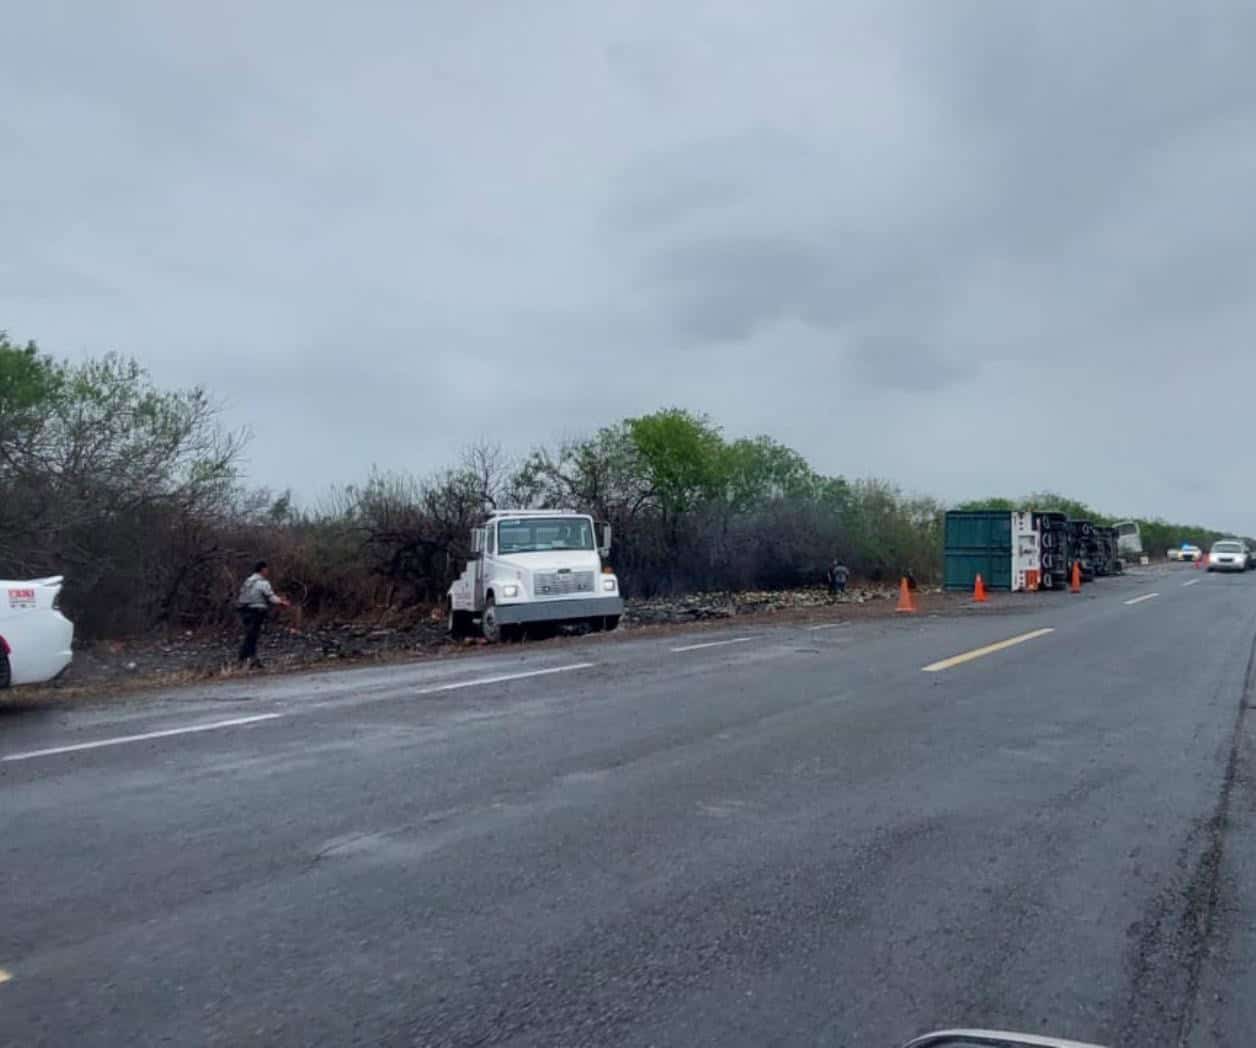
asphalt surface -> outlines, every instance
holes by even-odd
[[[1016,609],[815,628],[760,626],[513,649],[440,663],[235,683],[77,710],[30,708],[0,716],[0,1043],[16,1045],[280,1044],[549,1045],[894,1045],[927,1028],[959,1024],[1009,1027],[1114,1045],[1243,1045],[1256,1031],[1256,753],[1247,709],[1256,627],[1256,576],[1208,576],[1185,567],[1096,582],[1081,595],[1026,595]],[[953,657],[1018,637],[1020,642],[958,663]]]

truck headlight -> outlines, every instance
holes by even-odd
[[[611,592],[615,591],[617,587],[616,579],[612,577],[610,578],[604,578],[602,581],[602,588],[604,591]]]
[[[519,592],[519,587],[515,584],[507,584],[502,587],[502,593],[504,597],[509,598],[517,597]]]

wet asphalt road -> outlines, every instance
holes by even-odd
[[[31,711],[0,717],[0,981],[0,1043],[18,1045],[276,1044],[555,1045],[892,1045],[928,1027],[964,1023],[1018,1028],[1116,1045],[1242,1045],[1256,1030],[1256,758],[1246,706],[1256,628],[1256,576],[1214,577],[1182,568],[1098,582],[1081,595],[1025,596],[1021,610],[810,628],[754,627],[517,649],[431,664],[248,682],[78,711]],[[1029,633],[1024,642],[932,672],[926,665]]]

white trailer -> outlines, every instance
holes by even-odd
[[[1141,558],[1144,553],[1139,525],[1134,521],[1122,521],[1114,525],[1117,533],[1118,551],[1122,557],[1128,560],[1136,560]]]
[[[591,516],[568,510],[507,510],[496,512],[471,533],[471,558],[448,592],[449,630],[454,637],[469,635],[478,623],[481,634],[491,643],[506,639],[530,625],[586,624],[595,631],[617,628],[624,608],[617,578],[606,563],[611,543],[610,525],[596,523]]]

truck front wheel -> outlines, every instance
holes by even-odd
[[[481,620],[481,629],[484,639],[489,643],[499,643],[502,639],[502,628],[497,616],[494,596],[488,596]]]

